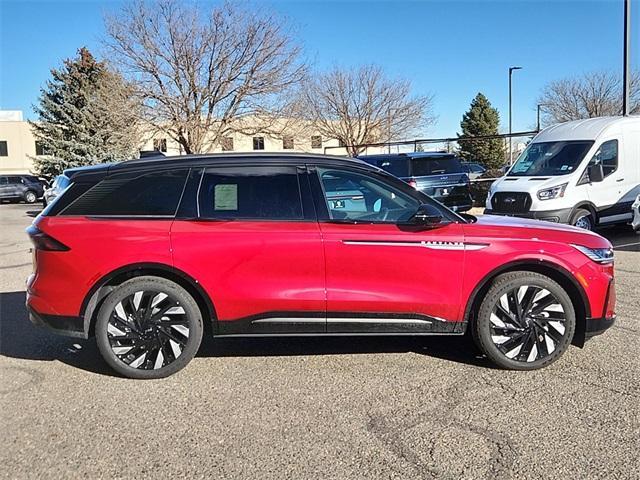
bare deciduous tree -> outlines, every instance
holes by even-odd
[[[622,84],[620,77],[610,72],[591,72],[578,77],[562,79],[550,82],[543,90],[537,102],[544,105],[544,119],[546,124],[602,116],[620,115],[622,111]],[[631,113],[640,113],[640,77],[637,73],[632,76],[631,83]]]
[[[381,68],[370,65],[351,70],[343,70],[336,68],[309,81],[303,90],[303,104],[308,115],[319,133],[326,137],[336,139],[346,147],[349,155],[356,156],[364,150],[362,144],[384,142],[405,137],[431,125],[435,120],[431,113],[432,96],[411,96],[411,82],[386,78]]]
[[[135,85],[144,105],[143,118],[156,129],[167,132],[188,153],[206,152],[232,132],[250,133],[267,128],[272,119],[284,115],[287,105],[285,92],[303,79],[306,69],[300,58],[300,50],[294,43],[282,21],[274,15],[254,14],[227,3],[205,12],[198,9],[194,4],[172,0],[161,0],[152,3],[137,0],[124,6],[120,13],[106,18],[107,38],[105,44],[113,62]],[[252,121],[243,121],[250,116]]]

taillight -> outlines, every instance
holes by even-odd
[[[39,250],[48,251],[67,251],[71,249],[52,237],[41,231],[34,226],[29,226],[26,231],[30,237],[35,249]]]
[[[613,279],[610,284],[609,289],[607,296],[605,311],[605,318],[610,319],[615,317],[616,295],[615,283]]]
[[[415,189],[417,189],[417,182],[414,180],[409,180],[407,183],[412,187]]]

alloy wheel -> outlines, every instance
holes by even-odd
[[[112,351],[121,361],[130,367],[144,370],[159,369],[172,363],[180,356],[188,341],[190,330],[190,322],[184,308],[177,300],[167,293],[156,291],[137,291],[121,300],[112,311],[107,326],[107,337]]]
[[[28,203],[35,203],[35,202],[37,199],[35,193],[31,192],[27,192],[27,193],[25,196],[25,201]]]
[[[490,316],[491,336],[492,341],[504,356],[515,361],[530,363],[544,358],[552,354],[564,337],[566,330],[565,324],[566,320],[565,312],[561,303],[549,290],[538,286],[530,285],[525,285],[514,288],[502,295],[494,307]]]

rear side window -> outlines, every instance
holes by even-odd
[[[596,164],[601,163],[603,168],[604,175],[605,177],[617,170],[618,164],[618,140],[611,140],[603,143],[598,149],[591,161],[592,164]]]
[[[450,156],[444,156],[440,157],[418,158],[412,160],[412,175],[416,177],[423,176],[458,173],[464,173],[465,170],[460,162],[456,157]]]
[[[174,216],[182,193],[188,169],[180,169],[149,173],[131,173],[111,175],[88,190],[61,212],[62,215],[83,215],[92,216],[96,215],[115,216]]]
[[[253,166],[255,167],[216,167],[205,170],[199,190],[199,205],[200,217],[218,219],[292,220],[299,220],[303,219],[303,213],[297,168],[285,166],[279,167]]]

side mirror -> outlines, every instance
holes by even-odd
[[[418,208],[415,214],[410,218],[410,223],[416,225],[420,225],[430,227],[435,227],[443,224],[443,217],[441,212],[437,208],[430,204],[421,204]]]
[[[604,173],[603,168],[601,163],[596,163],[598,164],[589,165],[587,170],[589,181],[595,183],[603,181],[604,177]]]

